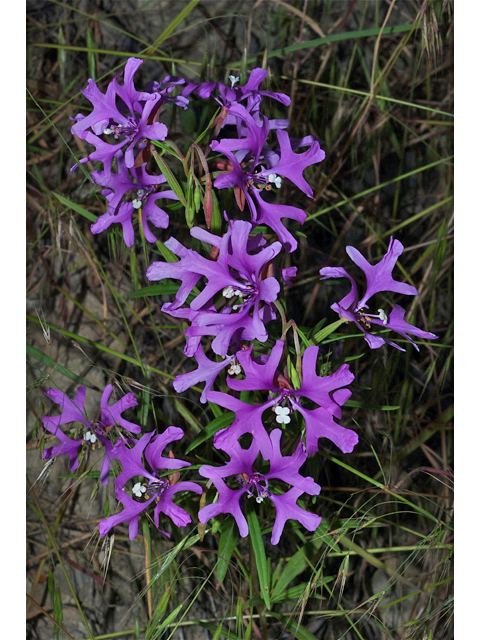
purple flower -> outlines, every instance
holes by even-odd
[[[81,447],[94,448],[102,444],[105,449],[105,455],[102,462],[100,477],[102,484],[108,484],[110,461],[114,456],[112,443],[107,436],[114,425],[119,425],[131,433],[140,433],[141,427],[122,418],[121,414],[128,409],[138,404],[133,393],[128,393],[112,405],[107,404],[113,389],[111,385],[107,385],[102,395],[100,406],[101,411],[100,422],[87,419],[84,409],[86,390],[85,386],[80,386],[73,401],[68,398],[61,390],[49,389],[46,394],[54,403],[59,404],[62,411],[60,415],[51,417],[43,416],[42,421],[45,429],[57,437],[61,444],[43,450],[43,459],[50,459],[59,455],[68,454],[70,461],[70,468],[72,472],[77,471],[79,464],[78,454]],[[68,436],[61,430],[60,426],[76,422],[80,424],[79,438],[75,439]]]
[[[148,226],[149,221],[157,228],[167,229],[169,222],[169,218],[167,212],[157,206],[157,200],[163,198],[178,200],[178,198],[172,190],[158,191],[159,187],[167,181],[163,175],[151,175],[146,171],[146,163],[137,168],[127,169],[122,151],[118,150],[115,155],[117,171],[113,173],[111,164],[105,164],[104,170],[91,172],[92,178],[99,185],[106,187],[102,192],[108,202],[107,212],[101,216],[91,226],[92,233],[97,234],[107,229],[114,223],[122,224],[123,235],[126,246],[131,247],[134,241],[134,231],[132,219],[135,212],[141,209],[142,228],[146,239],[150,242],[155,243],[157,239]]]
[[[290,98],[282,93],[259,89],[259,86],[269,72],[260,68],[253,69],[247,82],[244,86],[237,85],[239,78],[230,75],[231,87],[219,82],[188,83],[182,93],[185,97],[195,90],[201,99],[209,98],[215,90],[220,96],[213,98],[223,107],[219,119],[219,128],[227,124],[236,124],[239,136],[243,135],[244,125],[235,113],[231,113],[231,108],[241,102],[247,101],[246,109],[257,123],[261,123],[260,105],[263,97],[268,97],[282,103],[286,106],[290,105]],[[270,128],[286,128],[289,124],[288,119],[279,119],[270,122]]]
[[[298,411],[305,419],[305,442],[308,455],[318,452],[318,438],[323,437],[328,438],[345,453],[351,452],[358,441],[358,434],[337,424],[333,418],[341,419],[341,406],[351,397],[351,391],[345,387],[353,381],[354,375],[350,372],[348,364],[342,365],[338,371],[328,376],[316,376],[316,364],[319,347],[309,346],[304,353],[302,363],[302,383],[299,389],[294,389],[290,381],[277,370],[285,342],[279,339],[273,348],[269,357],[263,365],[252,360],[253,345],[248,349],[237,352],[237,358],[245,374],[245,379],[241,380],[228,378],[227,383],[231,389],[239,391],[252,391],[263,390],[269,392],[268,400],[261,405],[251,405],[223,393],[212,391],[207,394],[208,400],[235,412],[236,417],[231,426],[216,433],[214,440],[215,447],[227,451],[244,433],[250,433],[257,442],[264,458],[269,459],[271,452],[268,436],[262,420],[265,410],[271,409],[278,424],[289,424],[291,420],[291,411]],[[302,397],[316,404],[317,408],[307,408],[303,406]]]
[[[269,121],[265,118],[259,127],[242,105],[236,105],[229,110],[245,121],[247,129],[247,136],[243,138],[222,139],[211,143],[212,150],[222,153],[230,159],[235,169],[231,174],[220,174],[215,181],[215,186],[219,188],[237,185],[245,190],[250,184],[261,188],[282,183],[278,176],[287,177],[291,181],[309,197],[313,198],[313,191],[304,178],[303,173],[306,168],[312,165],[324,161],[325,153],[320,147],[319,141],[310,136],[302,139],[296,147],[303,146],[310,146],[305,152],[298,154],[293,151],[289,135],[286,131],[280,130],[276,132],[280,147],[277,154],[265,147],[266,139],[270,130]],[[240,162],[248,163],[248,167],[241,167]]]
[[[389,315],[382,309],[378,309],[378,314],[372,314],[361,310],[369,308],[367,302],[376,293],[388,291],[408,295],[418,295],[417,289],[411,285],[394,280],[392,274],[393,269],[404,248],[401,242],[391,237],[387,252],[378,264],[372,266],[355,247],[348,246],[346,250],[351,259],[365,273],[367,285],[365,293],[360,301],[356,284],[353,278],[341,267],[325,267],[320,270],[321,280],[329,278],[347,278],[351,284],[351,292],[341,300],[330,307],[342,317],[353,322],[364,335],[367,343],[373,349],[379,348],[386,343],[402,351],[406,350],[380,335],[370,333],[371,324],[377,325],[383,328],[392,330],[408,340],[418,351],[418,347],[413,341],[408,334],[425,339],[437,339],[436,335],[432,333],[423,331],[404,321],[405,309],[395,304]]]
[[[319,141],[310,136],[298,141],[294,148],[305,146],[310,147],[301,154],[294,153],[288,133],[277,129],[277,136],[280,147],[277,154],[266,145],[266,139],[270,130],[269,121],[265,117],[259,126],[242,105],[233,105],[229,111],[242,119],[246,125],[246,136],[241,138],[224,139],[210,143],[212,150],[224,154],[229,160],[230,171],[217,176],[214,183],[215,188],[228,188],[233,187],[241,190],[250,210],[254,224],[266,224],[274,230],[290,252],[298,246],[293,237],[289,234],[281,221],[282,217],[294,219],[303,224],[306,214],[300,209],[285,205],[270,205],[261,198],[260,194],[263,190],[270,191],[274,186],[280,188],[282,180],[281,176],[288,178],[309,197],[313,198],[313,192],[303,176],[303,172],[308,166],[323,161],[326,153],[320,148]]]
[[[218,490],[218,501],[201,509],[198,514],[200,522],[204,523],[221,513],[231,514],[235,518],[242,538],[248,534],[248,525],[242,510],[246,498],[255,497],[256,502],[261,503],[266,497],[272,501],[276,510],[276,517],[272,533],[271,543],[275,545],[279,542],[287,519],[298,520],[308,531],[314,531],[320,523],[321,518],[304,510],[296,504],[298,498],[304,493],[317,496],[320,492],[320,486],[310,477],[304,477],[298,472],[308,456],[302,443],[299,444],[291,456],[283,456],[280,450],[281,429],[274,429],[271,434],[271,451],[269,471],[263,473],[254,467],[260,448],[254,439],[248,450],[243,449],[238,442],[233,443],[228,452],[231,460],[222,467],[202,466],[199,470],[200,475],[210,479]],[[279,480],[293,486],[286,492],[280,495],[271,491],[272,480]],[[229,488],[223,479],[232,476],[239,487],[235,489]]]
[[[144,140],[165,140],[168,133],[166,125],[157,121],[160,108],[163,103],[172,99],[167,97],[170,87],[153,93],[137,91],[134,85],[133,76],[143,61],[131,57],[126,64],[124,72],[124,82],[121,86],[115,77],[109,84],[105,94],[101,93],[93,80],[89,79],[87,88],[82,92],[93,105],[93,111],[87,116],[79,114],[73,119],[77,121],[72,127],[72,133],[87,142],[94,143],[94,137],[102,134],[113,135],[115,140],[122,138],[122,142],[118,145],[112,145],[116,150],[128,142],[125,154],[126,166],[130,168],[134,166],[134,148],[139,144],[139,148],[144,147]],[[82,161],[96,159],[93,154]],[[108,153],[103,158],[104,163],[108,162]],[[185,98],[181,98],[181,104],[185,107]],[[175,79],[174,85],[184,81]],[[90,128],[93,134],[86,130]]]
[[[177,376],[173,383],[174,389],[179,393],[201,382],[206,382],[205,386],[200,398],[201,403],[207,403],[207,394],[210,390],[221,370],[229,365],[229,373],[233,373],[240,369],[233,355],[227,356],[220,362],[215,362],[206,357],[204,353],[201,345],[199,345],[194,355],[197,361],[198,365],[196,370]]]
[[[261,196],[262,190],[251,187],[251,195],[247,191],[246,199],[251,212],[255,209],[255,218],[252,212],[252,218],[256,225],[264,224],[271,228],[277,235],[287,252],[291,253],[297,249],[298,242],[282,221],[283,218],[294,220],[303,225],[306,218],[306,214],[302,209],[288,205],[284,205],[266,202]]]
[[[132,541],[138,533],[138,518],[150,505],[155,504],[153,514],[155,526],[159,528],[159,517],[161,513],[169,517],[176,526],[183,526],[191,522],[191,518],[186,511],[173,502],[173,495],[180,491],[192,491],[198,494],[202,494],[202,489],[198,484],[191,482],[173,482],[175,474],[170,474],[165,477],[162,471],[166,470],[171,471],[190,466],[188,462],[161,456],[166,445],[183,437],[182,429],[170,426],[161,434],[155,436],[153,432],[143,435],[131,449],[121,440],[115,445],[115,456],[122,465],[122,471],[115,481],[115,496],[124,507],[120,513],[109,517],[99,523],[99,529],[101,537],[105,536],[115,525],[129,522],[129,537]],[[150,470],[145,467],[142,460],[143,455]],[[127,483],[132,485],[126,493],[125,489]]]
[[[281,275],[284,282],[285,286],[289,287],[293,285],[293,279],[296,277],[297,273],[297,267],[293,266],[281,270]]]
[[[73,118],[76,122],[72,127],[72,133],[77,136],[89,128],[99,136],[109,124],[111,118],[116,117],[120,122],[124,117],[117,108],[117,98],[119,97],[132,114],[141,109],[141,102],[152,98],[153,96],[146,92],[138,92],[135,88],[133,81],[133,76],[139,67],[143,64],[143,60],[130,58],[125,65],[123,86],[119,84],[116,78],[109,83],[105,95],[98,88],[93,79],[89,79],[86,89],[81,91],[84,95],[93,105],[93,111],[87,116],[80,114]]]
[[[217,260],[204,258],[195,251],[184,247],[173,237],[164,244],[181,259],[174,263],[155,262],[147,269],[148,280],[159,280],[170,278],[183,280],[174,302],[163,306],[162,310],[170,315],[189,319],[193,324],[184,331],[189,341],[193,337],[196,345],[193,349],[187,342],[186,354],[193,355],[199,344],[198,339],[204,335],[215,335],[212,345],[213,350],[217,355],[225,356],[235,335],[239,340],[257,340],[264,342],[268,336],[265,323],[276,317],[271,305],[276,299],[281,286],[273,276],[267,276],[267,266],[281,250],[281,244],[277,242],[262,248],[263,238],[253,241],[248,237],[253,225],[245,221],[231,221],[228,232],[221,238],[198,228],[191,229],[192,236],[211,243],[219,250]],[[188,310],[179,309],[203,275],[208,280],[203,289],[192,301]],[[221,292],[225,305],[219,312],[213,306],[215,297]],[[261,246],[256,253],[248,253],[251,246]]]

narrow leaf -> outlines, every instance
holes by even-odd
[[[223,527],[218,546],[218,559],[216,568],[217,580],[220,585],[222,583],[226,575],[230,562],[230,560],[238,540],[238,532],[234,518],[230,518]]]
[[[75,203],[69,200],[63,196],[54,192],[52,192],[55,197],[64,205],[82,215],[86,218],[92,222],[96,222],[99,217],[92,213]]]
[[[343,317],[324,328],[314,335],[313,341],[318,344],[322,342],[327,337],[337,329],[346,321]]]
[[[260,593],[266,605],[267,609],[271,610],[270,592],[269,594],[270,584],[270,574],[260,527],[257,516],[254,510],[249,509],[247,513],[247,519],[250,536],[254,552],[260,587]]]
[[[57,363],[49,356],[45,354],[35,347],[27,344],[26,347],[27,355],[32,357],[61,374],[79,384],[85,385],[90,388],[96,388],[93,384],[87,380],[75,374],[68,369]]]
[[[234,412],[227,412],[216,418],[203,429],[199,435],[197,435],[188,447],[185,454],[189,454],[192,451],[200,444],[214,435],[218,431],[229,426],[233,423],[235,416]]]

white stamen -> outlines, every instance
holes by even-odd
[[[388,324],[388,316],[384,310],[382,309],[378,309],[379,319],[382,320],[382,321],[384,325]]]
[[[132,492],[135,496],[140,497],[146,492],[146,487],[144,486],[139,482],[137,482],[132,489]]]
[[[106,128],[103,133],[106,135],[109,135],[113,133],[113,130],[109,128]]]
[[[85,439],[86,442],[88,442],[93,445],[97,440],[97,436],[93,433],[89,431],[85,434],[84,440]]]
[[[237,364],[231,363],[230,368],[229,366],[228,373],[231,375],[237,375],[241,373],[241,368],[239,364]]]
[[[137,199],[134,199],[132,202],[134,209],[139,209],[142,205],[142,204],[141,200]]]
[[[222,292],[222,295],[228,299],[232,298],[235,294],[235,293],[232,286],[228,286],[224,288]]]
[[[276,188],[280,188],[282,183],[282,178],[273,173],[271,174],[269,174],[268,179],[269,182],[275,184]]]
[[[229,75],[229,79],[231,82],[232,89],[234,87],[237,82],[239,82],[240,78],[238,77],[232,76],[234,75]]]
[[[276,417],[276,421],[280,424],[289,424],[291,420],[289,416],[290,410],[288,407],[284,407],[277,406],[275,409]]]

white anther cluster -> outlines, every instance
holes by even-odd
[[[85,443],[86,442],[87,442],[93,445],[97,440],[97,437],[94,432],[93,434],[91,431],[87,431],[84,436]]]
[[[229,375],[237,375],[241,373],[241,368],[239,364],[237,363],[232,362],[228,370]]]
[[[232,76],[234,75],[229,75],[229,79],[231,83],[232,88],[234,87],[237,82],[239,82],[240,78],[238,77]]]
[[[140,498],[146,491],[146,487],[139,482],[137,482],[132,489],[132,492],[135,496]]]
[[[229,299],[236,295],[237,296],[241,296],[242,292],[238,289],[234,289],[230,284],[229,286],[225,287],[222,292],[222,295],[228,299]]]
[[[289,424],[291,420],[290,416],[289,418],[290,409],[287,407],[276,406],[275,409],[276,417],[276,421],[280,424]]]
[[[134,199],[132,202],[134,209],[139,209],[142,205],[142,203],[140,199]]]
[[[269,173],[268,179],[269,183],[273,183],[277,188],[280,188],[282,183],[282,178],[273,173],[271,173],[270,175]]]
[[[382,309],[378,309],[379,319],[382,320],[382,321],[385,326],[388,322],[388,316],[384,310]]]

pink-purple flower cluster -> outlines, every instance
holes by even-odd
[[[202,183],[205,210],[211,205],[211,189],[234,196],[238,212],[224,211],[225,230],[222,235],[194,225],[189,232],[201,250],[189,249],[172,236],[164,244],[173,259],[152,262],[145,276],[155,282],[170,279],[180,282],[174,301],[162,305],[162,313],[187,321],[185,355],[196,358],[197,368],[176,378],[172,386],[179,394],[199,383],[205,383],[200,399],[234,413],[231,425],[214,433],[214,453],[224,464],[202,464],[198,474],[212,482],[218,498],[198,511],[198,520],[204,524],[223,513],[232,515],[243,538],[249,533],[244,509],[268,499],[276,511],[271,541],[277,545],[288,519],[295,520],[312,532],[322,519],[297,504],[303,495],[319,495],[320,485],[301,471],[308,457],[319,454],[325,439],[347,454],[358,444],[358,434],[339,424],[354,376],[347,364],[318,372],[319,347],[315,344],[294,350],[298,365],[294,368],[285,334],[293,323],[286,323],[279,298],[282,286],[291,286],[297,268],[279,269],[275,263],[282,250],[294,252],[298,242],[282,220],[305,221],[305,211],[276,201],[274,196],[285,177],[310,199],[314,193],[304,174],[309,167],[324,160],[325,154],[316,138],[292,139],[286,130],[290,123],[285,119],[267,119],[261,103],[266,97],[286,106],[291,102],[286,95],[258,88],[269,72],[255,68],[244,86],[230,76],[231,87],[217,82],[192,83],[172,76],[149,84],[147,91],[137,91],[132,78],[143,61],[131,58],[124,69],[123,84],[115,77],[102,94],[92,79],[83,93],[94,107],[89,116],[77,115],[71,131],[96,149],[81,161],[101,161],[103,169],[91,172],[93,181],[102,187],[109,208],[90,228],[96,234],[119,222],[127,247],[134,244],[133,215],[137,210],[145,238],[150,242],[157,240],[149,225],[166,230],[170,216],[157,205],[160,199],[179,200],[179,181],[170,189],[161,190],[172,178],[154,171],[150,165],[153,147],[167,141],[169,131],[161,119],[163,105],[172,104],[186,109],[194,95],[203,100],[213,98],[221,107],[211,124],[209,149],[203,155],[204,181],[195,178],[197,187]],[[72,471],[78,470],[79,456],[84,447],[103,446],[104,454],[100,478],[107,484],[112,460],[122,469],[114,481],[116,498],[124,509],[99,523],[101,537],[118,524],[128,523],[131,540],[137,535],[139,515],[152,506],[155,526],[160,527],[160,513],[169,517],[178,527],[190,523],[191,516],[171,498],[180,491],[203,493],[199,484],[179,480],[179,470],[191,464],[163,454],[166,446],[184,437],[182,429],[171,426],[159,434],[143,433],[140,427],[121,418],[122,411],[137,405],[132,393],[108,406],[112,388],[109,384],[102,397],[99,421],[88,420],[84,414],[85,387],[80,388],[73,402],[57,390],[46,394],[63,408],[61,416],[43,419],[45,428],[60,440],[60,444],[44,450],[44,459],[67,453]],[[404,322],[405,309],[395,304],[389,313],[380,308],[377,315],[369,313],[367,303],[377,292],[418,295],[414,286],[394,280],[392,272],[404,246],[392,237],[387,253],[378,264],[370,265],[355,247],[347,247],[348,254],[366,276],[366,292],[360,299],[355,281],[343,268],[323,267],[320,278],[349,278],[352,291],[331,308],[346,320],[356,323],[372,350],[386,344],[403,349],[382,335],[385,330],[392,330],[416,346],[409,335],[427,339],[437,337]],[[273,341],[267,329],[269,323],[277,323],[282,315],[282,337]],[[77,422],[74,439],[58,427]],[[205,355],[206,338],[211,345],[213,360]],[[214,176],[212,184],[206,163],[207,155]],[[237,134],[228,138],[226,125]],[[372,325],[381,329],[381,335],[372,332]],[[270,240],[269,228],[279,240]],[[220,381],[223,392],[213,390]]]
[[[164,175],[156,175],[147,171],[147,164],[142,155],[147,149],[149,141],[164,141],[168,134],[168,127],[159,121],[162,106],[173,103],[186,109],[188,101],[185,97],[172,95],[176,86],[184,83],[183,79],[168,76],[160,83],[154,82],[150,91],[137,91],[132,77],[144,61],[130,57],[123,73],[123,85],[115,78],[110,82],[105,93],[101,92],[93,80],[89,79],[87,88],[81,92],[93,104],[93,111],[87,116],[77,114],[71,133],[95,147],[95,151],[79,161],[101,161],[104,170],[92,172],[91,177],[95,183],[105,188],[102,192],[108,203],[107,211],[92,225],[92,233],[100,233],[115,223],[121,223],[125,245],[132,246],[134,241],[134,232],[132,218],[135,211],[140,209],[145,236],[148,241],[155,242],[156,238],[148,226],[149,222],[158,228],[167,229],[169,222],[168,214],[156,205],[159,198],[178,200],[176,194],[170,190],[159,191],[160,186],[166,183]]]
[[[137,440],[131,434],[141,434],[141,426],[122,418],[122,413],[138,404],[134,394],[128,393],[112,405],[107,404],[114,388],[109,383],[103,392],[100,404],[100,420],[88,419],[84,408],[86,388],[82,385],[72,401],[62,391],[52,389],[46,392],[47,397],[60,406],[62,413],[57,416],[43,418],[44,428],[59,440],[61,444],[43,449],[43,459],[49,460],[63,454],[69,455],[70,471],[78,471],[80,459],[92,449],[101,449],[103,454],[100,475],[101,482],[105,485],[109,483],[111,462],[117,460],[123,471],[114,479],[115,496],[124,509],[118,514],[108,517],[99,524],[100,536],[105,536],[116,524],[128,523],[130,540],[137,536],[139,515],[153,505],[154,524],[159,528],[159,517],[162,513],[170,518],[176,526],[183,526],[191,522],[191,518],[185,510],[173,502],[173,495],[180,491],[190,491],[202,494],[202,488],[194,482],[178,482],[178,469],[190,466],[190,463],[162,455],[166,446],[184,437],[182,429],[170,425],[162,434],[146,433]],[[170,471],[166,477],[162,471]],[[67,435],[66,431],[70,432],[74,437]],[[146,466],[141,461],[144,456]]]

